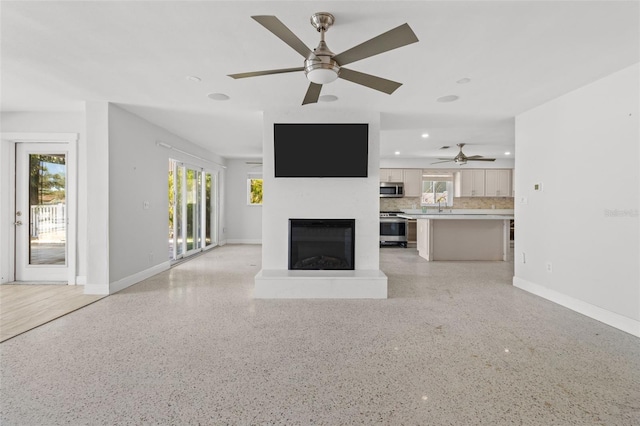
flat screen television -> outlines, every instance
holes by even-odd
[[[274,123],[274,138],[275,178],[366,178],[368,174],[368,123],[339,123],[335,124],[321,123]]]

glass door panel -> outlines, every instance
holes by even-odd
[[[204,217],[205,229],[205,246],[213,245],[214,241],[212,233],[212,223],[213,219],[212,214],[213,208],[213,200],[212,193],[213,187],[212,183],[213,179],[211,173],[205,173],[205,213]]]
[[[184,168],[178,165],[176,168],[176,179],[175,186],[176,190],[175,211],[175,235],[174,242],[176,246],[176,257],[180,257],[184,251],[184,225],[183,221],[184,215]]]
[[[202,248],[203,224],[204,222],[201,217],[203,209],[202,210],[203,196],[203,173],[199,171],[196,172],[197,176],[196,195],[196,208],[194,209],[195,213],[196,229],[195,235],[194,248],[198,249]]]
[[[29,161],[30,166],[29,173],[29,265],[66,265],[66,154],[29,154]]]
[[[195,182],[195,171],[190,169],[186,170],[186,180],[187,190],[186,192],[187,198],[186,235],[186,251],[192,250],[194,247],[195,219],[196,194],[197,190]]]

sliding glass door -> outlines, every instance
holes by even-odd
[[[217,244],[217,176],[215,172],[210,171],[170,159],[169,171],[169,260],[176,260],[194,254]]]

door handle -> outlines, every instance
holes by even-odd
[[[18,225],[16,226],[22,225],[22,222],[21,221],[18,221],[14,222],[14,225]]]

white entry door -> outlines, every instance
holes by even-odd
[[[59,143],[16,143],[15,210],[15,280],[29,282],[69,282],[69,277],[69,166],[69,144]]]

